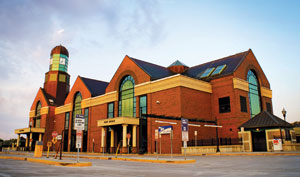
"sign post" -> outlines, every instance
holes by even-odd
[[[52,134],[53,140],[52,138],[53,147],[53,151],[55,154],[55,145],[57,141],[56,136],[57,138],[58,133],[55,131],[53,131]]]
[[[77,113],[75,120],[75,124],[76,136],[76,140],[77,156],[77,164],[79,161],[79,150],[82,146],[82,132],[84,129],[84,124],[85,120],[83,115],[78,115]]]
[[[182,140],[184,145],[184,149],[185,161],[186,159],[186,155],[187,141],[189,140],[188,133],[188,119],[181,118],[183,119],[181,119],[182,135]]]
[[[52,143],[53,142],[49,141],[47,143],[48,150],[47,148],[47,158],[49,158],[49,151],[52,144]]]
[[[197,145],[197,131],[194,131],[195,139],[195,148]]]
[[[171,146],[171,157],[173,160],[172,149],[172,144],[173,132],[172,128],[173,130],[172,126],[160,126],[158,130],[158,132],[160,136],[161,139],[161,135],[164,134],[170,134]],[[158,134],[157,137],[158,139]]]

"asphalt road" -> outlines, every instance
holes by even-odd
[[[120,161],[102,160],[81,159],[81,161],[89,161],[93,163],[93,166],[89,167],[70,167],[54,166],[15,160],[6,160],[0,159],[0,176],[6,177],[13,176],[50,176],[73,177],[91,176],[116,177],[122,177],[126,176],[135,177],[142,177],[146,176],[155,177],[168,177],[203,176],[203,177],[207,176],[211,177],[216,176],[268,176],[276,177],[281,176],[300,176],[300,156],[215,156],[205,156],[203,157],[189,157],[197,160],[197,162],[193,164],[162,164],[144,163]]]

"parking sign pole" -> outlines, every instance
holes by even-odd
[[[171,130],[170,138],[171,140],[171,159],[173,159],[173,155],[172,144],[173,134],[173,130]]]

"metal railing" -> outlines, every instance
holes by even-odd
[[[210,139],[203,139],[197,140],[195,143],[195,140],[188,141],[187,146],[215,146],[217,145],[217,141],[216,138],[212,138]],[[242,138],[219,138],[219,145],[242,145]]]

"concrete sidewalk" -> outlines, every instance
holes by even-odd
[[[44,157],[37,158],[33,156],[33,153],[29,153],[23,154],[19,153],[13,154],[15,153],[0,153],[0,159],[7,159],[25,161],[39,163],[41,163],[51,165],[62,166],[75,167],[79,167],[92,166],[92,163],[90,162],[78,162],[70,160],[61,160],[52,158],[48,158]]]

